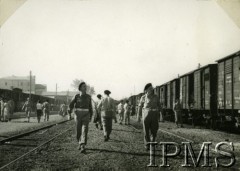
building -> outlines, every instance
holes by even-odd
[[[53,92],[44,92],[40,95],[44,96],[57,99],[58,100],[64,101],[68,104],[75,94],[79,93],[78,92],[72,91],[67,91],[55,92],[51,91]]]
[[[30,76],[13,76],[15,75],[7,77],[0,78],[0,88],[3,89],[13,90],[13,89],[17,88],[22,90],[22,92],[26,93],[30,93],[30,90],[32,94],[35,94],[35,76],[32,76],[31,79],[31,84],[30,83]],[[31,86],[30,88],[30,84]]]
[[[47,92],[47,85],[43,84],[35,84],[35,94],[39,95],[43,95],[42,94]]]

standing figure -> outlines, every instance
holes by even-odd
[[[67,115],[67,109],[68,107],[65,102],[61,105],[60,110],[60,112],[63,117]]]
[[[3,122],[5,122],[9,121],[10,111],[10,106],[7,100],[8,99],[4,99],[3,110]]]
[[[40,121],[42,113],[42,107],[43,107],[40,101],[41,100],[38,100],[36,105],[37,113],[37,120],[39,124],[40,122]]]
[[[22,108],[22,110],[25,110],[27,118],[28,118],[28,122],[30,122],[31,106],[30,98],[27,98],[27,99]]]
[[[92,117],[93,112],[92,107],[92,101],[91,96],[86,93],[87,88],[85,82],[83,82],[79,84],[79,94],[76,94],[71,101],[69,105],[69,109],[68,113],[72,113],[72,111],[73,111],[75,115],[76,127],[77,135],[76,137],[79,144],[78,148],[82,154],[83,153],[86,151],[85,146],[87,145],[87,141],[88,129],[89,123]]]
[[[108,96],[112,93],[108,90],[104,90],[105,98],[102,99],[98,106],[98,110],[101,110],[101,115],[103,127],[104,137],[104,141],[108,141],[110,139],[110,135],[112,130],[112,121],[115,115],[115,104],[114,100],[110,97]]]
[[[3,121],[3,115],[4,111],[3,113],[4,107],[4,102],[2,97],[0,97],[0,121]]]
[[[139,111],[138,109],[139,114],[137,115],[141,116],[142,114],[143,125],[144,133],[144,137],[145,147],[148,151],[150,146],[149,143],[150,142],[155,142],[159,125],[158,124],[159,112],[160,108],[160,104],[158,96],[154,94],[153,87],[151,83],[148,83],[145,87],[144,89],[145,95],[142,96],[139,103]],[[151,138],[150,140],[150,136],[151,134]]]
[[[10,122],[14,113],[15,106],[15,102],[11,99],[8,101],[9,107],[9,119],[8,119]]]
[[[178,128],[178,124],[180,123],[181,127],[183,127],[182,122],[182,116],[181,109],[182,111],[182,106],[179,100],[180,99],[176,99],[175,101],[174,108],[175,118],[175,122]]]
[[[43,111],[44,117],[44,121],[49,121],[50,107],[49,100],[46,100],[43,104]]]
[[[124,119],[125,125],[129,125],[130,123],[130,117],[131,107],[128,100],[127,99],[124,105]]]
[[[97,96],[98,100],[95,105],[95,112],[94,121],[96,128],[99,128],[100,126],[100,130],[104,130],[103,129],[101,118],[101,112],[102,111],[98,110],[98,105],[100,104],[102,97],[99,93]]]
[[[118,108],[119,120],[119,124],[122,124],[124,117],[124,111],[123,104],[123,100],[121,100],[117,107]]]
[[[159,122],[165,122],[165,107],[163,103],[161,103],[160,106],[160,113]]]

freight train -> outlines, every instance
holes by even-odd
[[[0,89],[0,97],[1,97],[9,101],[10,100],[12,100],[14,103],[14,107],[13,112],[18,112],[22,111],[22,107],[24,103],[29,96],[29,94],[28,93],[24,93],[19,89],[15,88],[17,89],[12,90],[2,89]],[[63,103],[64,102],[58,99],[57,99],[46,97],[39,95],[31,94],[32,109],[35,110],[37,101],[39,100],[42,102],[48,100],[52,108],[52,110],[59,111],[59,105]]]
[[[182,106],[182,111],[184,122],[194,125],[205,125],[213,128],[226,127],[230,129],[233,127],[240,128],[240,51],[237,52],[216,61],[216,63],[204,66],[182,75],[164,84],[155,87],[154,93],[158,95],[162,108],[166,120],[173,121],[174,117],[173,107],[174,105],[175,99],[180,99]],[[135,106],[137,111],[139,100],[143,94],[142,93],[132,96],[129,99],[132,105]]]

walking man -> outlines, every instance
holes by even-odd
[[[146,150],[149,150],[150,144],[149,146],[149,142],[155,142],[159,125],[158,124],[158,120],[160,107],[160,103],[157,95],[154,94],[153,87],[151,83],[149,83],[145,86],[144,90],[145,94],[141,97],[139,104],[139,116],[142,116],[144,134],[144,138],[145,146]],[[151,139],[150,137],[151,134]]]
[[[39,124],[40,122],[40,121],[42,113],[42,107],[43,107],[40,101],[39,99],[36,105],[37,113],[37,120]]]
[[[183,127],[182,122],[182,114],[181,113],[182,107],[179,99],[177,99],[175,100],[174,109],[175,117],[175,121],[177,128],[179,125],[178,124],[182,125],[180,126]]]
[[[130,119],[131,105],[130,107],[129,102],[127,99],[124,105],[124,119],[125,125],[129,125],[130,123]]]
[[[63,117],[67,115],[67,108],[68,108],[65,102],[61,105],[60,110],[60,115],[64,116]]]
[[[110,139],[110,135],[112,130],[112,121],[115,115],[115,103],[113,99],[109,96],[112,93],[108,90],[104,90],[105,98],[102,99],[98,106],[98,110],[101,110],[101,115],[103,127],[104,137],[104,141],[108,141]]]
[[[83,153],[86,151],[85,146],[87,145],[87,141],[88,129],[89,123],[92,117],[93,112],[92,107],[92,101],[91,96],[86,93],[87,88],[85,82],[83,82],[79,84],[79,94],[76,94],[71,101],[69,107],[69,111],[67,112],[71,113],[74,112],[76,120],[76,125],[77,135],[76,137],[79,144],[78,148],[82,154]]]
[[[49,121],[50,107],[49,100],[46,100],[43,104],[43,111],[44,117],[44,121]]]
[[[121,100],[117,107],[118,108],[119,120],[119,124],[122,124],[124,118],[124,114],[123,101]]]
[[[28,122],[30,122],[31,106],[30,98],[27,98],[27,99],[22,108],[22,110],[25,110],[27,118],[28,118]]]
[[[98,94],[97,97],[98,99],[95,105],[96,109],[95,107],[95,112],[94,121],[96,128],[99,128],[100,126],[100,130],[104,130],[103,129],[101,118],[101,112],[98,108],[99,103],[100,104],[102,97],[102,95]]]

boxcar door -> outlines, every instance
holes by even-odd
[[[234,91],[233,95],[234,95],[233,101],[234,109],[239,110],[240,110],[240,56],[238,56],[233,59],[233,78],[234,76],[233,81],[234,79],[233,86],[234,90],[232,91]]]
[[[232,59],[230,59],[226,61],[225,66],[225,99],[226,109],[232,109],[232,96],[233,98],[232,93],[233,93],[232,90]]]

